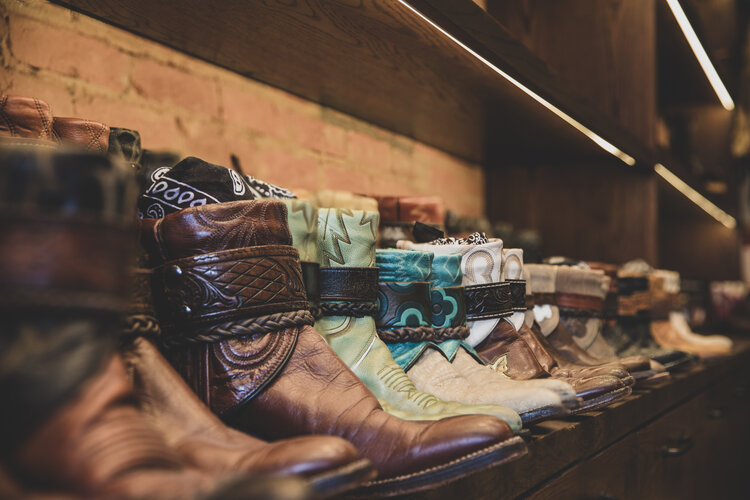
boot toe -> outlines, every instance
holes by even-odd
[[[625,385],[620,378],[607,376],[599,376],[586,379],[580,379],[575,383],[575,387],[577,395],[585,400],[588,400],[623,388]]]
[[[288,439],[267,444],[260,459],[254,453],[252,457],[254,473],[260,465],[265,473],[302,476],[309,477],[332,471],[352,463],[360,459],[357,449],[349,442],[342,438],[331,436],[306,436]]]

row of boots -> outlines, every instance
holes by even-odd
[[[399,495],[434,487],[524,455],[523,425],[601,408],[628,395],[634,383],[658,383],[691,358],[682,351],[651,352],[645,346],[620,345],[605,352],[608,292],[617,295],[617,326],[630,305],[636,320],[644,318],[636,284],[618,276],[619,290],[611,292],[612,278],[594,266],[523,265],[523,252],[480,234],[446,239],[435,226],[416,220],[381,233],[387,201],[343,193],[320,192],[303,199],[286,189],[190,156],[174,165],[143,165],[138,132],[82,119],[53,117],[48,104],[33,98],[5,96],[0,97],[0,175],[6,194],[3,204],[4,306],[0,385],[14,411],[3,426],[0,492],[12,496],[122,498],[303,498],[345,494],[356,497]],[[397,249],[376,249],[388,237]],[[434,199],[422,211],[434,218]],[[395,198],[396,212],[407,203]]]

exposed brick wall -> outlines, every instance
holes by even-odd
[[[467,215],[484,214],[484,177],[482,168],[413,140],[228,71],[98,21],[40,0],[0,0],[0,93],[35,96],[48,102],[56,116],[78,116],[140,131],[145,148],[168,149],[186,155],[193,155],[228,166],[230,153],[238,156],[247,173],[285,186],[309,189],[330,188],[377,194],[433,194],[443,197],[447,207]]]

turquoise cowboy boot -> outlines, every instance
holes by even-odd
[[[385,409],[394,410],[393,414],[402,418],[414,420],[434,420],[462,414],[487,414],[508,417],[508,409],[492,405],[468,405],[443,401],[432,395],[418,391],[401,367],[396,363],[387,347],[378,337],[373,317],[377,312],[377,270],[375,266],[375,247],[379,217],[377,212],[356,210],[320,208],[318,212],[318,235],[320,258],[320,291],[322,318],[317,321],[315,327],[333,349],[384,405]]]
[[[465,404],[492,404],[507,407],[525,423],[530,423],[546,418],[567,416],[570,412],[557,393],[538,387],[532,389],[519,382],[506,379],[496,380],[500,376],[484,365],[476,352],[464,340],[469,334],[465,315],[464,294],[460,284],[462,279],[460,254],[434,256],[429,252],[401,250],[378,250],[376,259],[381,273],[380,282],[395,279],[402,281],[413,280],[413,286],[422,285],[425,290],[423,299],[432,317],[424,330],[404,328],[393,329],[390,324],[394,321],[383,321],[380,317],[376,318],[381,338],[387,342],[396,360],[409,363],[406,371],[418,390],[431,393],[443,399],[461,402]],[[461,370],[467,360],[477,368],[469,376]],[[391,303],[398,303],[400,298],[391,292]],[[414,309],[398,308],[403,314]],[[414,317],[412,312],[403,323]],[[425,346],[431,342],[433,347]]]

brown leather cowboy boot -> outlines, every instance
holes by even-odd
[[[53,119],[50,107],[47,103],[35,98],[16,96],[0,95],[0,136],[6,139],[2,144],[9,145],[8,139],[19,141],[33,140],[48,144],[56,143],[57,139],[53,129]]]
[[[641,357],[618,358],[614,360],[602,360],[585,351],[575,340],[562,321],[559,305],[565,308],[570,308],[577,295],[568,286],[567,281],[562,282],[558,279],[559,271],[566,267],[543,264],[535,264],[528,267],[531,277],[535,282],[532,286],[532,291],[534,295],[534,311],[535,319],[539,326],[539,332],[546,337],[549,342],[559,354],[570,362],[578,365],[593,366],[600,366],[613,362],[625,369],[631,374],[649,371],[651,369],[649,359]],[[604,301],[596,297],[587,297],[587,301],[597,304]]]
[[[356,449],[344,439],[331,436],[309,436],[269,443],[227,427],[204,405],[200,402],[152,343],[159,340],[160,328],[153,309],[150,284],[150,271],[145,264],[144,255],[132,275],[133,298],[129,305],[127,330],[120,350],[126,362],[137,392],[142,413],[174,449],[190,464],[214,475],[234,473],[286,475],[295,474],[307,479],[312,490],[321,495],[329,496],[344,492],[375,476],[375,472],[368,460],[360,458]],[[115,129],[111,132],[109,126],[88,120],[54,117],[54,127],[60,141],[87,149],[119,156],[118,149],[113,152],[111,143],[121,141],[120,136],[111,136],[115,131],[122,136],[124,129]],[[141,148],[137,141],[129,146],[133,150]],[[137,132],[127,135],[138,137]]]
[[[374,397],[310,325],[313,320],[308,310],[297,252],[292,246],[283,202],[259,200],[222,203],[183,209],[151,223],[144,231],[144,242],[156,264],[154,279],[158,293],[155,298],[172,364],[198,395],[221,419],[269,440],[318,433],[341,436],[352,442],[379,469],[380,477],[365,488],[372,494],[394,494],[415,491],[441,484],[521,455],[526,448],[502,420],[485,416],[460,416],[433,422],[406,422],[385,413]]]
[[[124,303],[127,297],[126,275],[132,254],[132,179],[129,172],[115,168],[105,157],[83,153],[58,153],[25,149],[4,149],[0,155],[0,184],[6,193],[0,207],[2,268],[0,288],[3,333],[0,337],[0,392],[9,411],[3,412],[0,427],[0,458],[22,487],[32,485],[88,498],[123,497],[191,498],[216,489],[216,479],[186,465],[139,413],[121,358],[114,352]]]

